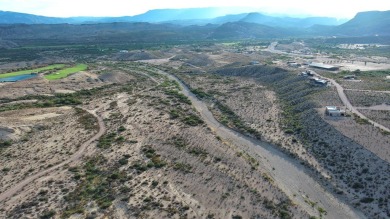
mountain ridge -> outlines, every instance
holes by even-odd
[[[143,17],[131,18],[139,21],[127,22],[128,17],[116,18],[99,24],[100,18],[94,18],[96,22],[88,23],[81,23],[71,24],[64,22],[68,19],[72,19],[80,22],[87,17],[63,18],[51,20],[52,24],[15,24],[3,23],[8,20],[1,20],[5,13],[0,12],[0,38],[11,40],[23,38],[36,38],[49,39],[49,37],[64,38],[71,34],[75,37],[106,37],[111,36],[115,37],[116,34],[128,34],[130,38],[139,39],[142,34],[148,33],[152,36],[144,36],[153,38],[153,35],[160,35],[166,38],[170,36],[172,40],[179,39],[205,39],[236,39],[299,37],[334,36],[390,36],[390,11],[376,11],[360,12],[352,19],[340,25],[325,25],[335,20],[331,18],[316,17],[304,18],[274,17],[257,13],[244,13],[240,14],[223,16],[210,19],[192,19],[162,22],[165,19],[171,19],[181,16],[178,10],[178,14],[172,14],[167,17],[160,18],[160,22],[145,22]],[[38,22],[45,21],[46,17],[39,17],[28,15],[27,18],[32,22]],[[196,18],[195,10],[193,14],[188,15],[186,18]],[[19,21],[21,15],[17,13],[14,22]],[[135,33],[135,37],[130,35]]]
[[[294,22],[317,19],[317,20],[322,19],[321,23],[313,23],[315,24],[336,25],[340,24],[336,18],[320,17],[314,17],[298,18],[283,16],[284,17],[268,15],[257,12],[233,13],[223,13],[217,8],[187,8],[183,9],[156,9],[148,11],[142,14],[132,16],[110,17],[71,17],[65,18],[53,17],[49,17],[31,14],[7,11],[0,11],[0,24],[14,24],[18,23],[31,24],[52,24],[67,23],[72,24],[95,23],[129,22],[169,23],[169,22],[177,24],[188,25],[204,25],[208,23],[216,24],[220,24],[228,22],[242,21],[251,22],[268,25],[277,24],[277,26],[287,26],[282,24],[285,23],[294,24]],[[299,26],[302,24],[298,24],[294,26]],[[272,22],[264,22],[264,20]],[[340,22],[344,22],[347,20],[343,20]]]

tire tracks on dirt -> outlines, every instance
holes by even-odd
[[[26,186],[32,183],[36,180],[51,173],[56,170],[68,164],[78,160],[82,158],[87,147],[97,140],[106,132],[106,128],[103,119],[99,116],[97,115],[95,111],[89,110],[82,108],[80,108],[86,111],[92,115],[96,118],[98,122],[99,130],[95,135],[81,145],[77,152],[76,152],[68,159],[52,167],[45,170],[39,172],[24,179],[15,185],[4,192],[0,194],[0,202],[2,202],[18,193],[20,191]]]
[[[322,216],[322,218],[341,218],[346,219],[367,218],[364,214],[358,210],[351,207],[338,197],[332,192],[325,188],[312,177],[306,167],[300,164],[298,160],[292,158],[287,155],[268,143],[262,142],[244,135],[228,128],[219,123],[208,109],[205,103],[199,100],[194,94],[190,92],[189,88],[185,85],[176,77],[163,71],[158,72],[167,76],[172,80],[177,81],[181,86],[183,94],[189,98],[195,108],[209,127],[216,131],[216,134],[222,138],[246,150],[253,155],[256,155],[262,165],[268,172],[273,179],[274,183],[295,203],[299,205],[311,215],[318,215],[320,207],[326,210],[327,214]],[[310,203],[316,203],[314,208]]]

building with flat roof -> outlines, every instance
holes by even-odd
[[[309,64],[309,67],[317,68],[321,69],[328,70],[332,71],[340,69],[339,68],[339,67],[331,65],[324,64],[322,63],[317,63],[313,62]]]
[[[320,86],[327,86],[328,81],[326,80],[315,77],[310,77],[309,80],[313,85]]]
[[[326,106],[325,109],[325,114],[329,116],[345,116],[345,110],[343,110],[339,107],[333,106]]]

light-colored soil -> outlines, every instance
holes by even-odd
[[[390,128],[390,108],[387,104],[386,106],[380,105],[381,106],[376,106],[368,108],[363,108],[359,109],[361,112],[369,118],[375,121],[377,121],[387,127]]]
[[[304,160],[308,161],[313,166],[317,166],[319,171],[327,178],[327,173],[322,169],[321,169],[316,160],[307,153],[306,148],[302,142],[297,141],[295,137],[285,133],[280,125],[281,115],[281,110],[279,105],[278,105],[275,93],[266,88],[255,81],[251,79],[245,79],[238,77],[232,77],[216,78],[214,79],[210,76],[198,76],[191,77],[184,75],[180,76],[194,89],[201,89],[208,93],[216,93],[217,99],[230,108],[250,127],[258,131],[262,135],[262,139],[283,148]],[[210,107],[218,118],[220,113],[215,107],[213,103],[210,103]]]
[[[390,137],[371,125],[360,125],[352,117],[334,118],[326,117],[323,112],[323,105],[343,105],[334,86],[308,96],[318,108],[319,117],[316,113],[307,115],[314,121],[307,120],[314,128],[308,137],[319,136],[316,143],[310,145],[291,134],[284,133],[282,108],[275,92],[253,79],[237,77],[218,77],[206,73],[214,68],[229,65],[239,66],[247,65],[254,60],[269,63],[270,58],[260,53],[258,48],[232,52],[225,47],[202,48],[201,52],[190,46],[181,46],[162,54],[138,51],[133,54],[119,54],[114,59],[142,60],[136,63],[110,61],[91,64],[90,71],[77,73],[59,81],[49,81],[39,78],[0,86],[0,98],[14,98],[29,94],[48,95],[73,93],[83,89],[102,87],[104,92],[85,97],[82,106],[91,113],[99,115],[99,122],[105,124],[98,134],[96,129],[87,129],[81,118],[85,115],[71,107],[53,108],[34,108],[0,113],[0,138],[13,140],[12,146],[0,148],[0,194],[11,190],[12,199],[5,195],[0,200],[0,218],[38,218],[50,210],[55,210],[55,218],[231,218],[238,215],[244,218],[277,218],[287,214],[295,218],[307,218],[311,215],[320,218],[366,218],[362,213],[354,208],[360,206],[369,216],[386,217],[383,209],[390,205],[387,199],[390,155],[389,148]],[[193,88],[201,88],[233,111],[249,127],[262,134],[260,142],[221,125],[214,117],[224,118],[212,100],[200,101],[186,89],[182,91],[193,103],[186,103],[186,97],[176,93],[177,84],[173,83],[174,78],[146,64],[168,66],[185,73],[179,76]],[[387,126],[387,112],[360,109],[363,114],[377,122],[384,121]],[[108,146],[102,146],[105,138],[115,133]],[[374,197],[373,203],[360,203],[365,197]],[[193,124],[193,118],[201,118],[203,122]],[[355,89],[366,89],[362,87],[351,86]]]
[[[390,93],[372,92],[368,91],[364,91],[346,90],[345,92],[353,105],[357,107],[368,107],[386,104],[390,104]]]
[[[334,127],[344,135],[355,141],[366,148],[371,151],[379,157],[388,162],[390,162],[390,136],[382,134],[377,128],[371,125],[360,125],[356,123],[352,117],[333,117],[325,116],[324,110],[323,108],[318,110],[320,115],[322,115],[323,119]],[[387,114],[373,113],[375,111],[362,111],[362,113],[376,121],[381,122],[386,121],[383,117]]]
[[[354,61],[353,63],[351,62],[345,62],[338,64],[341,68],[339,69],[344,70],[353,71],[357,70],[366,71],[381,70],[385,70],[390,69],[390,64],[384,63],[367,62],[359,61]]]
[[[197,109],[201,113],[202,117],[206,120],[209,126],[216,130],[216,133],[220,135],[224,138],[231,139],[232,142],[237,145],[241,145],[249,151],[252,156],[260,156],[262,159],[258,157],[261,166],[265,166],[269,170],[276,170],[270,174],[275,179],[275,183],[291,198],[301,206],[305,206],[308,201],[306,198],[310,197],[322,204],[321,208],[323,207],[328,208],[331,213],[326,214],[331,218],[336,217],[344,217],[348,218],[361,217],[365,216],[360,212],[352,209],[341,202],[337,202],[337,199],[332,194],[325,191],[308,175],[302,173],[302,166],[294,164],[293,159],[287,157],[287,156],[268,144],[257,142],[253,140],[248,140],[242,135],[222,126],[215,120],[210,111],[207,110],[207,106],[196,98],[193,94],[190,94],[188,90],[184,90],[184,93],[187,93]],[[291,182],[295,182],[300,181],[301,188],[294,183],[292,185]],[[315,212],[309,210],[311,208],[306,206],[306,210],[312,214]],[[322,190],[321,194],[326,194],[325,196],[319,195],[317,190]],[[301,196],[297,197],[295,192],[302,192]],[[292,178],[297,177],[295,180]]]
[[[256,165],[251,159],[252,155],[248,154],[237,145],[218,139],[213,131],[205,125],[189,126],[180,119],[172,119],[170,115],[171,110],[177,109],[184,115],[197,115],[196,111],[189,105],[166,95],[161,88],[153,89],[143,75],[137,75],[141,80],[136,84],[144,90],[129,93],[119,92],[114,95],[92,98],[85,107],[96,112],[103,117],[107,127],[107,133],[115,132],[119,136],[124,137],[124,141],[115,142],[107,149],[96,148],[96,144],[91,144],[84,153],[90,157],[85,157],[85,163],[92,157],[103,156],[105,161],[101,168],[120,172],[126,175],[127,180],[110,184],[116,197],[109,209],[100,209],[95,201],[89,201],[83,205],[84,210],[82,214],[72,214],[71,218],[82,218],[93,215],[98,218],[104,218],[104,215],[111,215],[120,218],[175,218],[186,217],[204,218],[213,216],[217,218],[229,218],[233,216],[271,218],[277,217],[282,210],[297,218],[308,217],[307,212],[290,202],[288,197],[275,185],[262,165]],[[73,174],[69,172],[69,166],[51,173],[46,177],[41,177],[24,187],[23,191],[8,201],[2,202],[3,210],[0,215],[9,218],[31,217],[35,218],[43,215],[45,210],[55,209],[58,218],[67,208],[71,208],[72,201],[64,201],[65,197],[79,189],[82,184],[73,178]],[[134,165],[145,165],[151,162],[151,158],[145,155],[144,148],[153,148],[166,165],[161,168],[150,168],[140,173]],[[78,127],[70,119],[64,119],[60,126],[67,130],[60,130],[65,136],[81,136],[77,128],[70,129],[70,126]],[[70,167],[84,168],[84,162],[76,161]],[[125,155],[129,157],[126,164],[118,165],[118,161]],[[15,176],[13,184],[22,179],[12,170],[7,173]],[[2,179],[1,184],[12,184],[11,180]],[[310,207],[312,214],[318,215],[317,209]],[[53,136],[60,137],[58,143],[62,142],[61,135],[54,132]],[[36,157],[42,157],[44,153],[36,153]],[[119,192],[124,188],[131,188],[125,192]],[[117,131],[120,126],[124,127],[124,131]],[[48,120],[54,120],[62,117],[59,116]],[[28,152],[19,148],[20,153]],[[46,141],[39,144],[49,145]],[[70,156],[75,151],[68,151]],[[183,146],[177,144],[184,141]],[[51,128],[52,133],[57,129]]]
[[[361,110],[365,110],[380,111],[390,111],[390,105],[386,104],[382,104],[380,105],[376,105],[368,107],[356,107],[357,109],[361,111]]]
[[[361,78],[363,79],[355,80],[338,80],[338,81],[345,89],[356,90],[385,91],[389,91],[390,89],[390,82],[383,79],[373,79]]]
[[[75,93],[75,91],[73,90],[57,89],[59,90],[55,90],[54,93],[61,94],[66,94]]]
[[[303,144],[303,148],[314,147],[310,151],[310,155],[300,156],[300,159],[314,155],[316,160],[321,164],[314,167],[319,170],[326,169],[325,173],[329,173],[332,178],[336,178],[337,186],[336,190],[340,189],[344,191],[349,200],[357,205],[361,205],[358,200],[368,195],[377,198],[386,196],[385,194],[387,178],[381,179],[381,183],[377,182],[373,183],[369,182],[370,177],[361,181],[370,184],[370,189],[357,189],[351,190],[354,180],[362,177],[356,177],[352,166],[357,165],[368,165],[371,167],[364,170],[374,177],[379,177],[388,174],[388,160],[387,139],[381,139],[383,135],[378,128],[358,124],[353,120],[353,124],[349,127],[345,126],[335,130],[332,126],[328,126],[324,125],[324,118],[319,119],[315,116],[309,114],[304,120],[309,125],[316,128],[310,129],[308,139],[318,139],[314,144],[333,145],[330,147],[315,146],[310,146]],[[249,117],[248,108],[252,108],[259,112],[260,118],[255,122],[260,125],[263,114],[260,109],[261,104],[254,104],[255,107],[251,107],[251,101],[254,101],[258,91],[254,94],[250,92],[254,87],[245,90],[246,81],[240,81],[238,82],[233,80],[229,82],[228,77],[212,78],[204,79],[205,75],[201,74],[196,74],[191,77],[187,74],[179,74],[184,81],[195,88],[201,87],[204,91],[212,93],[214,92],[216,97],[221,100],[230,98],[238,102],[237,107],[230,105],[230,108],[243,119]],[[324,106],[329,105],[343,106],[344,104],[337,93],[336,87],[330,87],[326,92],[314,93],[310,99],[323,109]],[[381,218],[385,215],[384,205],[380,204],[380,211],[377,205],[373,203],[363,207],[371,214],[381,211]],[[340,159],[335,157],[345,157],[345,154],[353,154],[354,159],[353,164],[343,165],[345,158]],[[294,145],[299,142],[292,144],[289,142],[284,142],[280,147],[292,148],[293,152],[299,147],[289,147],[289,144]],[[242,98],[240,92],[233,92],[234,89],[239,90],[249,96],[249,98]],[[235,84],[232,90],[225,89],[229,83]],[[361,131],[366,134],[360,140],[358,136]],[[343,129],[347,129],[351,132],[347,135]],[[351,128],[359,125],[359,129]],[[244,113],[237,113],[241,111],[247,111]],[[216,91],[222,91],[221,95]],[[262,104],[267,103],[263,99]],[[329,160],[329,156],[335,156]],[[218,84],[222,85],[220,87],[216,86]],[[323,111],[318,112],[323,115]],[[340,153],[335,152],[340,149]],[[337,168],[333,168],[336,164]],[[228,104],[228,101],[223,102]],[[334,160],[331,162],[327,161]],[[337,170],[342,169],[343,171]],[[267,108],[272,109],[272,107]]]
[[[94,133],[90,130],[86,130],[78,121],[79,117],[72,108],[60,107],[62,108],[30,109],[15,111],[11,111],[0,113],[0,123],[15,131],[11,133],[13,141],[12,145],[1,150],[0,166],[9,170],[0,172],[2,176],[0,192],[4,192],[23,179],[35,174],[59,163],[67,159],[80,147],[81,143],[90,137]],[[51,115],[55,114],[55,117],[46,117],[41,115]]]

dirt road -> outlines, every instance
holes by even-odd
[[[332,79],[323,77],[317,73],[316,74],[313,70],[312,72],[317,76],[320,77],[329,81],[336,87],[338,95],[341,100],[347,109],[348,109],[353,113],[360,117],[360,118],[365,119],[371,124],[374,126],[379,128],[385,131],[390,132],[390,129],[368,118],[357,110],[350,102],[348,98],[344,92],[344,88],[334,80]]]
[[[345,89],[343,90],[350,91],[365,92],[380,93],[389,93],[390,95],[390,91],[386,91],[374,90],[368,90],[354,89]]]
[[[267,48],[262,50],[263,51],[272,53],[276,54],[280,54],[293,56],[302,57],[313,57],[313,55],[300,54],[294,53],[289,53],[284,51],[278,50],[277,51],[276,47],[278,44],[278,42],[272,42]]]
[[[354,218],[366,218],[363,213],[347,205],[333,194],[322,187],[315,179],[311,177],[306,168],[296,160],[288,156],[271,145],[245,136],[222,125],[215,119],[204,103],[196,98],[182,82],[175,77],[160,70],[160,73],[166,75],[171,79],[178,81],[183,89],[183,93],[191,100],[194,106],[209,127],[216,132],[216,134],[226,141],[233,143],[257,158],[262,166],[266,168],[273,179],[274,183],[288,195],[294,203],[298,204],[312,215],[319,216],[318,208],[320,207],[326,210],[327,214],[322,218]],[[314,207],[306,202],[318,202]]]
[[[91,138],[87,141],[82,144],[77,152],[75,153],[67,160],[50,168],[28,177],[23,180],[6,191],[0,194],[0,202],[1,202],[13,196],[14,195],[26,186],[36,180],[62,167],[70,163],[80,159],[83,155],[87,147],[93,142],[97,140],[105,133],[106,129],[102,118],[95,113],[95,111],[88,110],[84,109],[85,110],[91,114],[98,120],[99,130],[97,134],[96,134]]]

